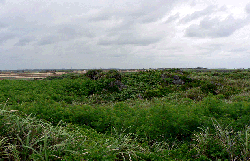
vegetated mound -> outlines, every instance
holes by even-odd
[[[100,103],[114,101],[123,101],[129,99],[150,99],[154,97],[163,97],[171,93],[177,92],[181,92],[182,97],[186,97],[197,101],[201,100],[210,93],[214,95],[222,94],[226,99],[233,94],[236,94],[240,92],[237,87],[228,85],[228,82],[220,78],[216,79],[204,79],[204,77],[192,77],[191,72],[187,72],[177,69],[173,69],[169,70],[149,70],[132,73],[121,73],[116,70],[111,70],[107,72],[103,72],[102,70],[90,70],[85,74],[68,74],[57,77],[49,77],[45,80],[71,79],[72,83],[68,83],[68,86],[65,86],[65,91],[90,98],[93,102]],[[214,73],[210,74],[214,76]]]

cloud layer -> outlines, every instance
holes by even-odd
[[[249,15],[246,19],[236,19],[232,16],[231,15],[226,18],[227,19],[221,20],[217,19],[219,18],[214,18],[210,19],[209,17],[205,17],[204,19],[200,21],[200,24],[196,25],[197,24],[190,25],[186,30],[186,36],[189,37],[195,37],[204,38],[208,37],[213,38],[224,37],[228,37],[234,33],[235,31],[240,29],[241,28],[242,28],[250,23],[250,19]]]
[[[200,1],[158,0],[154,1],[144,0],[137,1],[127,0],[120,1],[106,0],[83,1],[75,0],[61,0],[41,1],[31,0],[28,2],[24,0],[0,0],[0,57],[0,69],[49,68],[135,68],[180,67],[191,67],[202,66],[212,68],[220,67],[233,68],[243,67],[248,69],[250,57],[249,37],[250,33],[250,3],[244,1],[240,4],[234,1],[227,1],[221,0],[213,4],[209,1],[198,2]]]

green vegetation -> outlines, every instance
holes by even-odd
[[[43,80],[0,80],[0,86],[0,127],[0,158],[12,160],[121,160],[247,160],[250,156],[249,148],[250,122],[250,71],[246,70],[224,71],[184,71],[177,69],[169,70],[151,70],[132,73],[120,73],[115,70],[104,72],[100,70],[91,70],[84,74],[77,74],[71,73],[56,77],[49,77]]]

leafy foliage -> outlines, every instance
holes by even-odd
[[[115,70],[105,72],[101,70],[91,70],[84,74],[71,73],[57,77],[49,77],[43,80],[0,80],[0,100],[3,104],[0,119],[0,154],[12,160],[29,160],[33,159],[44,160],[76,160],[80,158],[94,160],[162,160],[162,158],[169,158],[169,160],[206,160],[227,159],[231,160],[236,158],[245,159],[249,156],[248,144],[249,140],[243,139],[248,137],[250,108],[250,99],[249,95],[250,89],[250,72],[245,70],[232,72],[210,71],[200,72],[173,69],[169,70],[148,70],[132,73],[121,73]],[[19,110],[18,115],[5,110]],[[45,147],[45,136],[47,137],[46,148]],[[41,120],[34,119],[30,114]],[[61,121],[66,122],[61,127]],[[222,126],[228,124],[228,128]],[[6,152],[6,148],[11,149]],[[16,131],[13,129],[21,129]]]

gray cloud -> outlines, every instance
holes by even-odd
[[[178,4],[178,1],[171,0],[167,2],[164,0],[158,0],[153,3],[148,0],[144,0],[139,2],[138,6],[132,5],[127,8],[123,10],[119,10],[113,8],[108,10],[104,10],[96,15],[90,19],[90,22],[108,21],[105,23],[113,23],[113,19],[121,22],[111,27],[107,27],[103,26],[104,27],[100,30],[105,29],[102,33],[102,37],[97,44],[106,46],[117,45],[126,45],[143,46],[147,46],[151,44],[155,43],[161,40],[164,36],[165,31],[160,34],[157,34],[157,36],[141,36],[149,33],[143,33],[143,25],[150,23],[155,22],[163,17],[170,12],[174,5]],[[179,17],[178,14],[170,18],[169,22]],[[156,32],[152,29],[153,33]]]
[[[210,29],[215,25],[219,23],[219,20],[215,18],[214,19],[210,19],[207,17],[203,19],[200,23],[200,27],[204,29]]]
[[[177,67],[183,64],[187,67],[190,62],[196,66],[200,66],[202,60],[205,65],[213,67],[213,63],[226,64],[223,58],[224,54],[235,55],[240,55],[250,50],[243,51],[242,46],[247,48],[249,26],[245,26],[249,22],[250,18],[241,20],[229,16],[226,20],[212,18],[231,14],[243,15],[241,5],[231,1],[218,1],[218,6],[210,6],[214,2],[197,0],[190,6],[191,1],[169,0],[140,0],[136,1],[132,0],[95,0],[91,1],[83,0],[60,0],[40,1],[32,0],[27,3],[23,3],[19,0],[9,0],[3,5],[0,0],[0,44],[5,44],[0,46],[0,51],[2,56],[4,52],[7,61],[0,59],[0,68],[69,68],[72,66],[82,68],[116,67],[123,68],[141,68],[162,66]],[[237,35],[237,43],[229,37],[232,33],[239,29],[244,26],[244,30],[239,30],[239,35]],[[209,7],[193,13],[191,12],[200,5]],[[207,54],[212,60],[210,66],[204,54]],[[250,4],[245,6],[245,12],[250,13]],[[249,65],[248,61],[250,57],[244,57],[245,64]],[[197,22],[192,20],[201,20],[200,24],[188,25]],[[19,60],[14,57],[21,53],[23,54]],[[231,7],[237,10],[237,13],[232,13]],[[192,37],[192,39],[183,37],[183,31],[185,31],[184,36]],[[225,37],[222,39],[212,39],[210,38]],[[180,22],[175,25],[170,24],[174,22]],[[171,16],[170,13],[178,13]],[[166,22],[162,23],[163,17]],[[196,57],[200,52],[199,59]],[[238,4],[232,7],[233,3]],[[244,0],[244,4],[249,3]],[[210,45],[211,41],[215,44]],[[220,43],[225,45],[216,45]],[[207,38],[202,40],[199,38]],[[230,6],[227,10],[227,5]],[[187,15],[187,12],[192,14]]]
[[[208,47],[214,50],[218,50],[222,48],[224,45],[220,43],[218,44],[209,44]]]
[[[35,40],[34,38],[30,37],[27,37],[19,39],[19,41],[14,45],[17,46],[25,46],[29,44],[31,42]]]
[[[64,27],[60,29],[59,28],[58,32],[62,40],[66,40],[73,39],[79,35],[81,34],[79,32],[78,34],[74,28],[66,27]]]
[[[35,37],[38,37],[38,35],[42,35],[49,32],[48,27],[47,27],[43,25],[38,25],[37,23],[30,20],[28,19],[31,18],[27,15],[23,14],[15,14],[10,12],[9,14],[0,14],[0,18],[4,25],[6,30],[20,40],[13,46],[24,46],[29,43],[27,42],[29,41],[27,38],[27,37],[35,39]]]
[[[191,2],[190,5],[191,6],[196,6],[196,1],[195,0]]]
[[[171,22],[176,20],[180,17],[179,14],[179,13],[176,14],[171,16],[164,22],[168,23],[172,23]]]
[[[179,21],[182,23],[187,23],[196,19],[200,18],[200,17],[209,15],[213,13],[214,11],[215,6],[209,6],[203,10],[199,11],[197,11],[191,14],[186,16]]]
[[[106,30],[107,33],[109,33],[109,35],[120,35],[120,34],[125,32],[128,33],[135,32],[136,34],[136,23],[133,21],[131,21],[127,20],[129,21],[124,21],[124,22],[120,24]]]
[[[122,34],[112,40],[104,39],[99,40],[98,45],[110,46],[111,45],[128,45],[143,46],[147,46],[151,44],[155,43],[161,40],[161,38],[159,37],[151,38],[147,37],[143,38],[144,37],[137,36],[130,34]]]
[[[245,48],[238,48],[230,50],[230,52],[244,52],[249,50]]]
[[[157,0],[152,3],[152,1],[148,0],[142,0],[138,8],[135,8],[131,13],[131,10],[129,15],[128,13],[123,11],[123,17],[127,18],[126,19],[126,20],[131,21],[131,20],[136,22],[137,23],[148,23],[156,21],[161,18],[172,9],[173,5],[177,4],[178,2],[179,1],[170,0],[166,2],[165,0]]]
[[[102,9],[96,14],[92,16],[89,19],[90,22],[109,20],[110,18],[114,18],[121,19],[125,22],[128,21],[133,21],[136,23],[149,23],[154,22],[161,18],[172,9],[173,6],[177,4],[180,0],[170,0],[166,2],[165,0],[157,0],[152,3],[152,1],[148,0],[144,0],[138,1],[136,5],[134,3],[136,2],[129,0],[128,0],[124,3],[120,3],[122,2],[117,1],[112,5],[113,6],[108,8]]]
[[[49,36],[46,36],[40,39],[37,44],[40,46],[52,44],[57,43],[63,41],[68,41],[76,38],[79,37],[83,36],[83,35],[87,37],[91,37],[93,36],[89,33],[85,31],[84,32],[86,33],[79,32],[72,26],[63,25],[61,26],[55,26],[56,30],[56,32],[51,32]]]
[[[219,10],[220,11],[227,11],[228,9],[226,5],[224,5],[220,7]]]
[[[208,18],[207,17],[202,20],[199,25],[194,24],[189,26],[186,30],[186,33],[185,33],[187,37],[198,37],[202,38],[208,37],[212,38],[223,37],[227,37],[231,35],[237,30],[243,27],[249,23],[250,22],[249,20],[250,16],[245,19],[234,19],[233,16],[228,16],[226,19],[221,21],[217,18],[210,19]]]
[[[41,46],[52,44],[58,42],[58,38],[55,36],[46,36],[48,37],[44,37],[37,43],[40,47]]]
[[[167,48],[164,47],[159,49],[162,50],[169,51],[171,53],[179,52],[183,52],[182,47],[176,46],[172,46],[174,47],[165,47]],[[169,56],[169,55],[168,54],[168,56]]]
[[[158,39],[133,39],[135,40],[129,39],[121,39],[123,40],[119,39],[121,40],[110,41],[104,40],[99,41],[98,44],[99,45],[109,46],[112,45],[132,45],[141,46],[145,46],[155,43],[159,41]]]
[[[213,43],[215,44],[206,44],[202,46],[198,45],[200,46],[197,46],[197,49],[201,51],[203,51],[202,55],[203,54],[205,53],[210,54],[213,52],[222,50],[222,49],[224,45],[219,43],[217,44]]]
[[[38,46],[52,44],[59,41],[65,41],[83,36],[92,39],[96,36],[111,35],[119,36],[125,32],[129,32],[133,35],[138,32],[137,24],[150,23],[156,21],[173,9],[171,8],[179,2],[175,0],[170,0],[167,2],[164,0],[157,0],[153,3],[149,0],[143,0],[136,2],[132,0],[127,0],[122,2],[107,0],[104,2],[90,2],[76,3],[79,5],[73,6],[73,0],[70,4],[68,0],[62,0],[56,5],[55,1],[50,2],[46,7],[41,7],[45,3],[35,1],[26,6],[13,5],[9,10],[14,10],[9,14],[0,16],[0,18],[4,18],[6,24],[11,26],[10,30],[20,36],[20,41],[14,45],[21,46],[29,43],[27,39],[22,39],[22,37],[27,37],[31,36],[38,37],[35,35],[43,35],[47,32],[49,36],[41,38],[37,44]],[[140,44],[144,45],[152,42],[156,42],[159,38],[147,38],[144,41],[141,37],[134,40],[129,40],[130,36],[127,37],[120,39],[116,44]],[[53,21],[63,21],[67,19],[64,23],[53,25]],[[111,26],[110,23],[116,22],[121,20],[121,23]],[[64,7],[69,5],[75,9],[73,10]],[[93,9],[94,14],[86,14]],[[79,18],[72,16],[74,12],[76,16],[80,14]],[[50,11],[50,7],[54,7],[54,9]],[[36,5],[36,10],[32,9]],[[18,6],[18,10],[13,9]],[[68,19],[67,15],[72,17]],[[107,21],[106,25],[103,21]]]
[[[199,49],[195,51],[195,55],[201,56],[204,57],[202,56],[210,57],[215,54],[221,52],[219,51],[224,51],[226,47],[225,44],[221,43],[206,43],[202,44],[198,45],[197,44],[196,49]]]
[[[7,41],[8,40],[12,39],[16,37],[14,34],[10,33],[1,33],[0,36],[0,45]]]
[[[111,17],[108,15],[104,15],[106,14],[102,15],[98,15],[93,17],[91,17],[87,20],[90,22],[95,22],[109,20]]]
[[[1,28],[5,28],[9,25],[4,24],[6,23],[1,23],[0,21],[0,30]]]
[[[250,3],[248,3],[245,8],[246,11],[249,15],[250,13]]]

